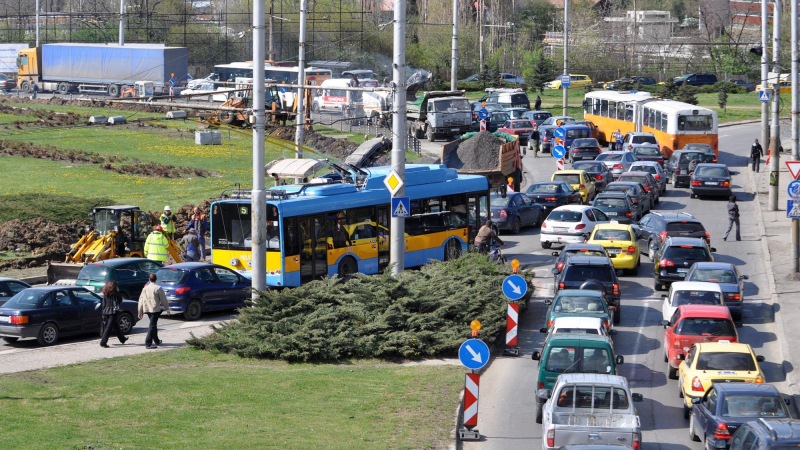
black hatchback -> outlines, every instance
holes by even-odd
[[[691,177],[690,196],[693,198],[699,196],[722,196],[727,197],[731,195],[731,173],[725,164],[709,164],[705,163],[697,165]]]
[[[697,160],[700,162],[705,162],[705,155],[702,151],[688,150],[679,150],[674,152],[666,162],[664,167],[667,176],[675,188],[682,184],[689,184],[691,176],[689,170],[689,166],[692,160]]]
[[[615,220],[624,224],[630,224],[638,220],[637,214],[638,210],[631,202],[630,198],[625,192],[606,192],[598,195],[591,204],[605,213],[611,220]]]
[[[651,255],[654,263],[654,289],[658,291],[667,289],[671,283],[678,281],[684,281],[692,265],[697,262],[714,262],[712,253],[717,251],[714,247],[709,247],[705,240],[697,238],[678,238],[668,237],[658,249]]]
[[[582,160],[594,160],[601,152],[600,143],[594,138],[582,138],[573,140],[572,144],[569,150],[569,157],[570,163]]]
[[[100,334],[102,318],[101,297],[83,287],[71,286],[47,286],[25,289],[13,297],[0,308],[0,337],[7,342],[14,342],[22,338],[36,338],[40,345],[53,345],[63,336],[82,334]],[[138,319],[137,302],[124,300],[121,305],[123,311],[117,314],[118,327],[126,334],[130,333]]]
[[[710,235],[705,229],[703,225],[700,221],[690,214],[685,212],[676,213],[660,212],[654,212],[645,216],[637,223],[633,227],[637,232],[640,251],[652,257],[654,253],[650,250],[653,246],[658,247],[665,241],[667,237],[691,237],[705,239],[706,243],[710,243]]]
[[[554,267],[560,272],[563,268],[568,258],[572,256],[604,256],[608,257],[609,256],[603,246],[597,244],[579,243],[569,243],[562,249],[560,255],[558,251],[553,251],[552,256],[558,257]]]
[[[564,289],[585,289],[602,290],[606,293],[606,297],[610,310],[614,311],[614,323],[618,324],[621,318],[620,303],[621,298],[619,281],[612,263],[608,257],[596,256],[581,256],[575,255],[568,258],[564,266],[560,271],[554,267],[555,282],[554,290],[555,294]]]
[[[537,182],[528,187],[526,194],[533,202],[542,206],[542,213],[544,218],[551,211],[560,206],[571,204],[580,204],[582,200],[581,193],[566,182]]]

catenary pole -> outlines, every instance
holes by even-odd
[[[300,0],[300,7],[299,44],[298,65],[299,69],[298,74],[298,82],[302,85],[306,84],[305,75],[305,50],[306,28],[307,0]],[[305,88],[299,87],[297,93],[297,124],[295,140],[296,146],[296,159],[303,159],[303,154],[302,147],[304,140],[305,110]],[[302,182],[299,178],[296,182]]]
[[[36,25],[35,27],[36,47],[40,47],[40,41],[39,37],[40,37],[39,31],[40,13],[40,4],[39,0],[36,0],[36,6],[35,4],[36,12]]]
[[[800,160],[800,130],[798,130],[798,114],[800,114],[800,98],[798,50],[798,0],[791,0],[790,23],[791,21],[791,69],[792,103],[791,128],[792,132],[792,154],[791,158],[794,162]],[[800,272],[800,219],[791,219],[792,252],[793,272],[796,273]]]
[[[568,30],[569,24],[568,20],[569,12],[569,0],[564,0],[564,21],[563,42],[564,51],[563,66],[563,75],[569,75],[568,66]],[[567,117],[568,97],[568,89],[562,85],[563,96],[562,103],[562,115]]]
[[[780,154],[779,151],[781,145],[780,140],[780,124],[779,120],[780,106],[779,98],[780,88],[780,48],[782,5],[782,0],[775,0],[773,6],[773,68],[774,84],[772,102],[772,117],[770,143],[770,162],[769,166],[770,178],[768,200],[768,211],[778,211]]]
[[[479,32],[479,72],[483,77],[484,73],[484,12],[484,0],[479,0],[478,22]]]
[[[769,45],[768,26],[768,4],[769,0],[761,0],[761,43],[762,47],[761,70],[761,82],[762,88],[766,90],[768,85],[769,59],[769,55],[767,50]],[[761,102],[761,142],[762,147],[768,147],[770,134],[769,125],[769,102]]]
[[[124,46],[125,34],[124,25],[125,27],[125,0],[120,0],[120,7],[119,30],[119,46]]]
[[[265,176],[265,94],[265,72],[264,68],[266,40],[265,17],[265,1],[254,1],[253,6],[253,109],[255,120],[253,127],[253,185],[251,199],[251,226],[252,250],[251,259],[253,299],[257,299],[260,291],[266,290],[266,209]]]
[[[452,29],[453,33],[452,35],[451,68],[451,90],[457,90],[457,73],[458,51],[458,0],[453,0],[453,25]]]
[[[395,86],[394,98],[393,139],[393,145],[391,159],[393,171],[404,181],[405,163],[405,153],[407,146],[406,104],[406,43],[405,39],[406,19],[406,0],[396,0],[394,14],[394,44],[393,69],[393,82]],[[397,275],[403,270],[405,251],[404,229],[405,221],[403,217],[392,217],[390,229],[390,263],[392,267],[392,274]],[[392,197],[405,197],[405,190],[403,186]]]

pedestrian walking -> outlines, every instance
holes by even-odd
[[[200,246],[198,238],[195,230],[190,228],[180,241],[181,246],[184,248],[184,252],[183,257],[186,262],[194,262],[198,261],[199,252],[198,247]]]
[[[206,215],[202,213],[200,207],[195,207],[193,214],[190,218],[190,220],[185,230],[194,229],[198,238],[199,244],[200,261],[204,261],[206,257],[205,240],[205,235],[209,229],[208,219]],[[280,179],[276,177],[276,186],[278,186]]]
[[[168,256],[168,252],[169,240],[163,232],[162,226],[156,226],[152,232],[147,237],[144,248],[144,253],[145,257],[151,260],[164,263]]]
[[[538,158],[538,154],[540,142],[540,134],[537,127],[533,132],[531,136],[531,139],[533,142],[532,148],[533,152],[535,158]]]
[[[534,110],[537,111],[539,111],[541,107],[541,103],[542,103],[541,99],[539,95],[537,95],[535,102],[535,106]]]
[[[160,217],[160,223],[163,230],[170,238],[170,239],[174,239],[176,216],[171,213],[171,209],[168,205],[164,207],[164,211]]]
[[[760,159],[763,155],[763,150],[757,138],[751,146],[751,170],[759,173],[760,165]]]
[[[490,249],[492,240],[497,241],[501,246],[506,244],[497,236],[492,227],[492,220],[486,220],[478,232],[473,245],[477,246],[482,254],[486,254]]]
[[[731,195],[729,201],[727,205],[729,225],[725,234],[722,240],[726,241],[729,234],[734,224],[736,225],[736,241],[741,241],[740,230],[740,216],[738,204],[736,203],[737,199],[735,195]]]
[[[148,349],[155,349],[163,343],[158,337],[157,323],[159,318],[163,311],[167,311],[167,315],[171,315],[165,293],[160,285],[156,285],[157,277],[155,273],[149,274],[149,282],[143,289],[139,298],[138,311],[138,318],[141,320],[146,313],[149,318],[149,329],[145,339],[145,347]]]
[[[355,74],[352,74],[351,79],[348,83],[348,86],[351,87],[359,87],[360,85],[360,83]]]
[[[31,99],[37,99],[39,90],[39,88],[38,84],[34,81],[33,81],[31,86],[32,94]]]
[[[109,348],[107,342],[113,329],[120,343],[124,344],[127,340],[118,324],[118,314],[121,309],[122,297],[118,289],[118,285],[116,281],[110,281],[105,284],[102,292],[104,297],[101,304],[102,310],[102,323],[103,331],[100,346],[104,348]]]

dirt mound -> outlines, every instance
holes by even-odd
[[[46,259],[62,260],[64,256],[78,239],[82,231],[88,225],[88,221],[73,221],[66,224],[59,224],[40,218],[23,221],[16,219],[0,224],[0,249],[7,251],[18,251],[30,252],[35,256],[42,256]]]
[[[315,132],[306,130],[304,133],[304,146],[314,149],[318,152],[327,155],[343,160],[355,151],[359,145],[345,139],[338,139],[325,136]],[[294,142],[295,136],[295,127],[280,127],[270,133],[270,136],[292,142]]]
[[[499,158],[500,146],[507,142],[487,131],[482,131],[461,143],[456,150],[455,154],[451,154],[448,166],[456,169],[469,170],[480,170],[496,168],[499,162]]]

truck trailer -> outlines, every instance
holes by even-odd
[[[185,86],[188,80],[188,50],[184,47],[167,47],[157,44],[128,44],[121,46],[114,44],[84,44],[62,43],[20,50],[17,62],[18,70],[17,86],[24,91],[31,93],[34,81],[42,92],[57,92],[63,94],[74,92],[85,93],[106,93],[113,97],[119,97],[121,91],[139,81],[152,82],[157,92],[166,92],[172,78],[176,87]]]

